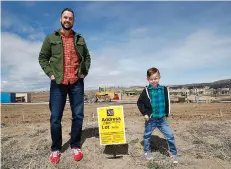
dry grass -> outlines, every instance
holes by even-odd
[[[198,158],[208,158],[206,157],[214,158],[218,158],[222,160],[225,160],[230,161],[231,159],[231,144],[230,140],[231,136],[231,133],[229,132],[231,125],[226,122],[224,123],[217,123],[205,122],[197,126],[192,127],[187,131],[191,133],[192,139],[192,143],[197,146],[195,146],[194,151],[190,151]]]
[[[69,136],[71,117],[70,106],[66,106],[62,123],[63,125],[63,146],[61,159],[60,163],[54,165],[49,162],[50,147],[51,143],[50,139],[49,122],[49,112],[48,105],[2,105],[2,121],[3,125],[1,138],[2,148],[2,159],[1,168],[6,169],[14,168],[27,169],[68,169],[111,169],[123,169],[127,168],[138,169],[142,169],[146,168],[153,169],[195,169],[193,168],[202,169],[206,168],[215,169],[229,169],[231,165],[231,145],[230,141],[231,135],[230,131],[231,125],[231,104],[172,104],[173,118],[169,118],[169,122],[175,134],[176,142],[180,156],[178,165],[173,165],[168,155],[168,147],[166,142],[158,130],[154,131],[151,141],[151,146],[152,152],[155,158],[153,162],[148,162],[144,160],[143,153],[143,119],[137,109],[136,105],[124,105],[125,121],[127,144],[113,148],[112,146],[100,146],[99,141],[96,107],[107,106],[99,104],[85,105],[85,116],[83,130],[82,145],[84,157],[80,162],[74,162],[71,153],[69,146]],[[114,153],[116,153],[116,158],[113,158]],[[219,114],[222,110],[222,116]]]

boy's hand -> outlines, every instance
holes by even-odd
[[[54,75],[51,75],[50,80],[54,80],[55,79]]]
[[[144,116],[145,121],[148,121],[149,120],[149,116],[147,115]]]

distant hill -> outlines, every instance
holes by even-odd
[[[213,89],[220,88],[231,88],[231,79],[224,79],[226,80],[221,80],[209,83],[194,83],[190,84],[178,85],[169,85],[169,87],[174,88],[180,88],[184,87],[187,88],[191,88],[195,87],[200,88],[207,86],[211,87],[209,88],[215,88]]]
[[[226,80],[221,80],[213,82],[211,85],[213,88],[217,88],[224,87],[231,88],[231,79],[224,79]]]

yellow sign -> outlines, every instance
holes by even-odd
[[[123,106],[111,106],[107,107],[103,107],[97,108],[98,116],[99,131],[100,139],[100,144],[103,145],[118,144],[122,144],[126,143],[125,130],[124,121]]]

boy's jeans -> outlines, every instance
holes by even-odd
[[[76,83],[67,85],[59,84],[57,84],[55,80],[51,80],[50,91],[50,100],[49,105],[51,114],[50,117],[50,121],[51,133],[52,143],[51,150],[54,151],[59,151],[61,150],[62,142],[62,129],[61,122],[65,105],[66,103],[67,94],[69,95],[70,105],[72,113],[72,118],[71,135],[70,144],[71,148],[80,148],[81,135],[82,131],[82,127],[84,114],[83,115],[84,107],[84,84],[83,79],[79,79]]]
[[[154,129],[157,128],[161,131],[168,143],[170,150],[171,155],[177,155],[177,151],[176,149],[174,136],[172,131],[169,125],[167,120],[164,119],[164,117],[162,118],[151,118],[147,121],[145,121],[144,141],[144,152],[151,152],[150,147],[150,141],[151,135]]]

